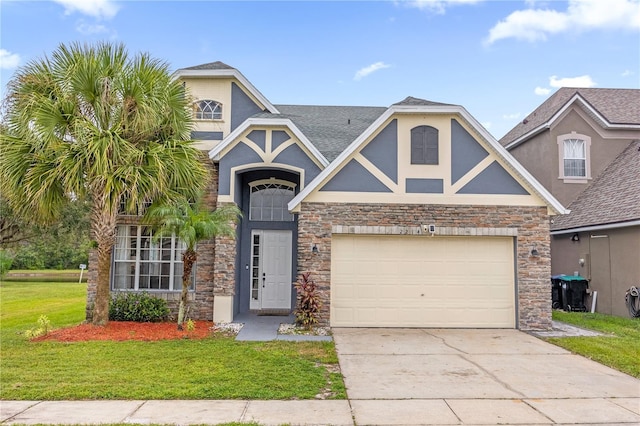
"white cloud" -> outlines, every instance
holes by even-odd
[[[539,86],[534,89],[534,93],[537,95],[542,96],[547,96],[551,91],[551,89],[547,88],[539,87]]]
[[[374,72],[378,71],[378,70],[391,67],[391,65],[386,64],[383,62],[377,62],[372,64],[357,71],[354,76],[354,80],[358,81]]]
[[[549,35],[570,31],[586,31],[596,29],[627,29],[636,30],[640,29],[640,2],[636,0],[569,0],[567,10],[563,11],[548,9],[529,9],[515,11],[491,28],[488,36],[485,40],[485,44],[491,44],[501,39],[514,38],[520,40],[533,41],[546,40]]]
[[[65,7],[65,13],[69,15],[76,12],[96,18],[101,19],[108,19],[112,18],[117,14],[119,7],[114,1],[110,0],[53,0]]]
[[[410,1],[397,1],[396,4],[401,4],[408,7],[412,7],[416,8],[437,14],[444,14],[447,7],[458,5],[473,4],[480,2],[484,0],[414,0]]]
[[[8,51],[4,49],[0,49],[0,69],[12,69],[17,67],[20,63],[21,59],[19,55]]]
[[[76,26],[76,30],[82,34],[87,35],[105,33],[109,31],[104,25],[100,24],[89,24],[83,20],[79,20]]]
[[[514,120],[519,118],[521,114],[518,112],[519,113],[505,114],[503,115],[503,119],[508,120]]]
[[[634,72],[628,69],[624,71],[621,74],[622,77],[627,77],[635,74]]]
[[[572,77],[559,78],[556,76],[551,76],[549,79],[549,85],[554,88],[567,87],[576,87],[587,88],[596,86],[596,82],[588,75],[582,75],[584,76]]]

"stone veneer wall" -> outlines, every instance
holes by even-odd
[[[517,253],[518,327],[523,330],[546,329],[551,328],[551,306],[549,220],[546,207],[421,205],[303,203],[298,217],[298,247],[311,247],[316,243],[319,249],[318,253],[313,253],[309,250],[299,250],[298,255],[298,273],[311,272],[321,294],[322,306],[321,318],[323,325],[328,325],[330,316],[331,246],[332,232],[361,233],[377,229],[376,233],[401,235],[424,224],[436,224],[438,235],[516,235]],[[538,256],[530,256],[533,246],[540,252]]]
[[[196,292],[189,292],[189,308],[188,317],[197,320],[213,321],[214,275],[215,249],[215,241],[213,240],[199,242],[197,246],[198,259],[195,266],[196,280]],[[87,287],[86,321],[92,320],[93,303],[95,299],[97,278],[97,270],[95,266],[97,261],[97,253],[91,249],[89,256]],[[210,177],[210,182],[203,196],[203,204],[213,211],[217,207],[218,184],[218,166],[206,158],[205,165],[209,169]],[[180,295],[180,291],[148,291],[153,295],[167,300],[172,316],[177,317]],[[117,223],[135,225],[139,223],[139,216],[120,216]]]

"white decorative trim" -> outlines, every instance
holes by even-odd
[[[422,226],[360,226],[332,225],[332,234],[392,235],[425,235],[430,236],[431,234],[422,230]],[[518,236],[518,228],[460,227],[436,227],[433,235],[444,236],[503,236],[514,237]]]
[[[290,119],[274,118],[250,118],[245,121],[226,137],[215,147],[209,153],[209,157],[215,161],[219,161],[221,157],[221,152],[237,139],[237,138],[252,126],[280,126],[287,127],[294,135],[313,156],[317,163],[322,168],[326,168],[330,163]]]

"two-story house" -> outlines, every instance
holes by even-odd
[[[549,225],[551,216],[565,211],[564,207],[539,183],[461,106],[409,97],[388,107],[274,105],[237,70],[220,62],[179,69],[175,74],[192,98],[196,126],[192,136],[208,154],[213,180],[207,195],[211,206],[233,203],[243,211],[235,239],[220,238],[198,245],[199,256],[191,290],[191,318],[230,322],[239,313],[271,314],[288,313],[295,307],[296,297],[292,284],[302,272],[311,272],[322,299],[322,323],[337,327],[462,327],[544,329],[551,325]],[[112,277],[112,291],[148,291],[175,303],[182,270],[180,255],[181,243],[174,238],[158,242],[151,238],[149,230],[129,217],[120,217]],[[93,281],[89,282],[90,307]]]

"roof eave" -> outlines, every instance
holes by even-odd
[[[618,123],[613,123],[609,121],[596,109],[577,91],[556,113],[551,116],[547,121],[521,136],[504,146],[508,151],[523,143],[534,136],[545,130],[550,128],[562,115],[569,107],[575,103],[579,103],[584,108],[588,110],[600,121],[604,128],[610,129],[629,130],[640,129],[640,124]]]
[[[254,86],[250,82],[242,73],[235,69],[196,70],[180,69],[173,74],[174,78],[190,77],[193,78],[218,78],[231,77],[235,78],[250,91],[253,96],[266,107],[269,112],[276,114],[280,113],[275,106]]]
[[[621,228],[635,226],[640,226],[640,219],[628,221],[604,224],[592,225],[577,227],[554,230],[551,230],[551,235],[560,235],[572,233],[604,230]]]

